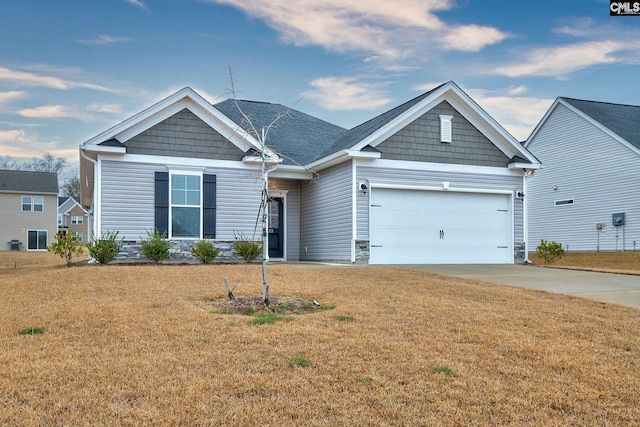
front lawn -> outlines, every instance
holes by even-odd
[[[272,297],[314,300],[332,308],[298,315],[285,314],[287,320],[259,324],[253,316],[224,313],[211,304],[225,297],[224,276],[234,285],[237,298],[261,295],[260,265],[177,265],[64,267],[64,261],[50,254],[28,254],[18,262],[18,254],[6,250],[0,254],[0,425],[179,425],[304,426],[559,425],[635,425],[640,416],[640,310],[573,297],[449,278],[403,269],[374,267],[327,267],[308,265],[269,265],[268,276]]]

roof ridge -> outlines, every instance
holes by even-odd
[[[560,96],[560,99],[577,101],[582,102],[586,102],[598,104],[602,104],[619,106],[628,107],[640,108],[640,105],[627,104],[623,103],[619,103],[604,101],[589,100],[585,99],[574,98],[570,97]]]

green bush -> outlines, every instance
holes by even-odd
[[[100,239],[93,239],[93,241],[87,244],[87,246],[90,256],[96,260],[100,264],[107,264],[115,259],[115,258],[120,251],[122,247],[124,239],[122,238],[118,240],[118,232],[105,232]]]
[[[234,239],[233,248],[237,255],[245,261],[245,262],[250,263],[254,261],[262,252],[262,243],[258,241],[249,240],[242,232],[234,232]]]
[[[161,233],[156,229],[153,234],[147,232],[148,238],[142,241],[142,255],[158,264],[161,260],[170,258],[170,250],[171,246],[169,241],[166,238],[166,233]]]
[[[540,243],[536,248],[537,254],[540,258],[544,260],[545,264],[550,264],[561,257],[565,252],[561,244],[554,241],[549,242],[543,239],[542,239]]]
[[[47,247],[47,250],[58,255],[66,260],[66,264],[69,268],[71,264],[72,258],[74,254],[79,255],[83,254],[83,249],[78,240],[77,237],[72,236],[72,232],[62,232],[55,235],[56,240]]]
[[[219,249],[215,248],[212,242],[205,240],[200,240],[191,246],[191,252],[194,257],[198,259],[205,264],[212,262],[220,253]]]

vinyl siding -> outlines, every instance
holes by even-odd
[[[529,230],[529,247],[532,252],[542,239],[559,242],[571,251],[594,251],[598,249],[605,251],[622,250],[624,236],[624,250],[633,250],[633,240],[640,242],[640,190],[638,172],[640,165],[640,155],[563,105],[559,103],[533,138],[528,144],[528,148],[544,165],[528,182]],[[612,223],[612,213],[625,212],[626,225],[616,230]],[[555,206],[555,201],[574,199],[574,205]],[[607,223],[607,232],[597,232],[596,223]]]
[[[286,200],[286,210],[285,214],[286,224],[285,236],[286,242],[286,259],[289,261],[296,261],[300,260],[300,185],[298,181],[279,179],[269,179],[270,190],[276,190],[287,191],[285,198]]]
[[[317,180],[310,183],[302,183],[301,188],[301,233],[300,256],[301,260],[330,260],[351,261],[352,233],[352,162],[346,162],[337,166],[321,171]]]
[[[443,181],[448,181],[452,187],[463,186],[492,189],[492,188],[511,189],[515,192],[522,189],[522,177],[517,175],[509,176],[484,175],[482,174],[446,173],[421,170],[397,169],[358,165],[356,170],[357,182],[364,181],[391,183],[401,186],[436,186],[441,187]],[[356,213],[357,223],[357,240],[369,240],[369,193],[365,194],[359,191],[357,195],[357,209]],[[522,201],[514,197],[513,211],[514,215],[514,242],[523,242],[523,205]]]
[[[121,238],[138,241],[147,237],[147,232],[152,232],[154,227],[154,171],[167,171],[165,165],[103,160],[101,164],[102,180],[100,231],[118,231]],[[233,240],[234,231],[242,232],[249,237],[253,236],[260,203],[261,191],[260,173],[256,170],[241,169],[207,168],[204,173],[216,174],[217,178],[217,215],[216,219],[218,240]],[[179,165],[173,165],[178,170]],[[260,232],[258,227],[258,237]]]

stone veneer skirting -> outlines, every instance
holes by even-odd
[[[202,263],[191,254],[191,246],[195,241],[185,241],[171,240],[170,258],[162,261],[162,263],[174,263],[197,264]],[[153,262],[142,255],[142,247],[140,242],[124,242],[120,251],[112,263],[120,263]],[[213,263],[231,263],[244,262],[235,253],[232,248],[233,241],[215,241],[214,246],[222,252],[214,259]],[[258,256],[258,260],[263,259]]]

